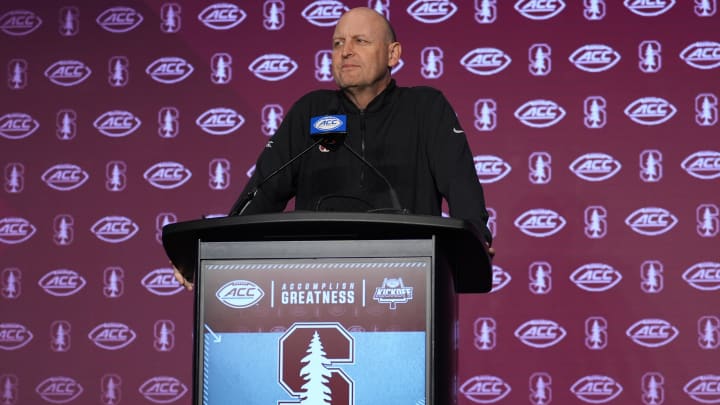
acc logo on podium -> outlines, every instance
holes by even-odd
[[[264,297],[265,293],[258,285],[251,281],[243,280],[234,280],[223,285],[216,293],[216,297],[224,304],[229,307],[241,309],[250,307],[256,304]]]

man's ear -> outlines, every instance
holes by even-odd
[[[402,51],[402,45],[398,42],[393,42],[388,45],[388,66],[391,68],[395,67],[399,62],[401,57]]]

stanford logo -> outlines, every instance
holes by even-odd
[[[300,14],[311,24],[321,27],[331,27],[335,25],[344,12],[350,10],[342,2],[331,0],[318,0],[308,5]]]
[[[195,122],[202,130],[211,135],[227,135],[237,130],[243,125],[245,121],[244,117],[231,108],[220,107],[208,110],[197,118]]]
[[[25,326],[15,323],[0,323],[0,349],[9,351],[16,350],[28,344],[33,339],[33,335]]]
[[[639,345],[651,348],[655,348],[665,346],[677,337],[679,333],[678,329],[666,321],[661,319],[643,319],[635,323],[626,331],[626,335]]]
[[[40,125],[39,122],[29,115],[24,113],[8,113],[0,117],[0,135],[6,139],[17,140],[25,138],[36,132]]]
[[[522,232],[528,236],[541,238],[550,236],[560,231],[566,224],[566,220],[553,210],[539,208],[526,211],[514,221],[514,225]]]
[[[625,223],[634,231],[640,234],[648,236],[654,236],[664,234],[674,227],[678,222],[677,217],[665,209],[656,207],[646,207],[634,211],[631,215],[626,218]]]
[[[101,133],[109,137],[117,138],[127,136],[133,133],[140,127],[142,123],[138,117],[128,111],[118,110],[106,111],[93,122],[93,126]]]
[[[129,345],[136,337],[136,333],[125,324],[114,322],[110,322],[106,323],[103,323],[97,326],[88,334],[88,338],[97,346],[103,349],[110,350],[119,350]]]
[[[449,0],[415,0],[407,9],[408,14],[418,21],[429,24],[438,23],[442,22],[450,18],[458,9],[457,5],[456,5]]]
[[[297,70],[298,64],[293,60],[287,56],[282,54],[265,54],[255,59],[248,68],[257,77],[266,81],[279,81],[287,78]]]
[[[174,377],[162,376],[157,376],[149,379],[143,383],[139,389],[139,392],[149,401],[160,404],[165,404],[175,402],[187,393],[188,389],[181,381]]]
[[[589,44],[581,47],[574,51],[569,58],[570,62],[574,64],[578,69],[592,73],[596,73],[605,71],[613,67],[619,62],[621,58],[620,54],[607,45],[593,44]]]
[[[694,400],[701,403],[711,404],[720,402],[720,375],[702,375],[694,378],[683,387],[683,391]]]
[[[484,76],[494,75],[505,69],[512,61],[509,55],[497,48],[491,48],[477,48],[464,55],[460,62],[468,71],[474,74]]]
[[[601,375],[589,375],[577,380],[569,390],[582,401],[593,404],[606,403],[611,401],[617,397],[623,390],[622,386],[610,377]]]
[[[73,401],[81,395],[83,391],[83,387],[73,379],[69,377],[59,376],[51,377],[45,380],[38,385],[35,390],[38,395],[45,401],[57,404],[67,403]]]
[[[645,97],[637,100],[627,106],[624,112],[631,120],[639,124],[649,126],[662,124],[674,116],[678,109],[666,100],[658,97]]]
[[[107,216],[97,221],[91,228],[91,230],[99,239],[109,243],[121,243],[126,241],[133,237],[139,230],[139,226],[127,217],[121,216]]]
[[[562,12],[565,7],[564,0],[518,0],[514,7],[518,12],[527,18],[534,20],[545,20],[550,19]]]
[[[622,274],[607,264],[599,263],[592,263],[586,264],[578,268],[571,274],[570,279],[573,283],[583,290],[591,292],[598,292],[607,291],[619,283],[622,279]]]
[[[152,79],[160,83],[167,84],[172,84],[180,82],[187,78],[194,70],[193,66],[184,59],[179,57],[163,57],[156,60],[145,69],[146,73],[152,77]]]
[[[144,21],[142,15],[137,12],[133,9],[129,7],[113,7],[106,10],[97,17],[96,22],[104,29],[113,33],[123,33],[131,31]]]
[[[481,375],[472,377],[462,384],[459,388],[459,392],[463,394],[466,398],[476,403],[485,404],[495,403],[500,401],[508,395],[511,391],[510,385],[500,378],[495,376],[487,375]]]
[[[532,405],[543,405],[550,404],[552,400],[552,378],[550,374],[542,372],[532,373],[529,379],[530,395],[530,401]]]
[[[664,403],[665,395],[665,378],[661,373],[649,372],[643,375],[641,380],[642,400],[645,405],[659,405]]]
[[[688,46],[681,52],[680,57],[682,59],[689,65],[695,68],[703,70],[707,70],[716,68],[720,66],[720,43],[711,41],[704,41],[700,42],[696,42]]]
[[[515,337],[528,346],[536,348],[545,348],[553,346],[560,342],[567,334],[566,330],[554,321],[542,319],[534,319],[526,322],[517,328],[514,333]]]
[[[26,35],[36,30],[42,23],[41,18],[31,11],[25,10],[12,10],[0,16],[0,30],[9,35],[16,36],[21,36]]]
[[[66,87],[74,86],[80,84],[90,76],[92,72],[90,68],[82,62],[74,60],[62,60],[54,63],[45,70],[44,74],[49,80],[55,84]]]
[[[181,164],[176,162],[159,162],[150,167],[144,172],[143,177],[154,187],[161,189],[172,189],[180,187],[188,181],[192,176],[191,171]]]
[[[474,325],[474,346],[479,350],[484,351],[493,350],[496,345],[496,321],[492,318],[480,317],[475,320]]]
[[[152,271],[142,278],[141,283],[149,292],[155,295],[162,296],[168,296],[173,295],[183,290],[183,286],[175,279],[173,268],[160,268]]]
[[[479,155],[474,157],[475,169],[479,182],[484,184],[497,182],[509,174],[512,169],[510,165],[499,157],[491,155]]]
[[[241,280],[234,280],[223,285],[215,294],[219,301],[229,307],[241,309],[250,307],[258,303],[263,298],[265,294],[261,287],[251,281]]]
[[[552,126],[559,122],[566,115],[566,111],[556,103],[550,100],[537,99],[526,102],[515,111],[514,115],[519,121],[528,126],[536,128],[544,128]]]
[[[654,17],[663,14],[673,7],[675,3],[675,0],[625,0],[624,3],[625,7],[635,14],[645,17]]]
[[[26,241],[34,235],[36,231],[36,229],[30,222],[23,218],[13,217],[7,217],[0,219],[0,243],[11,244],[18,244]]]
[[[720,152],[714,151],[698,151],[689,156],[681,162],[681,167],[689,174],[694,177],[703,180],[711,180],[720,177]]]
[[[619,161],[615,160],[612,156],[604,153],[588,153],[579,157],[572,162],[569,169],[580,178],[587,181],[594,182],[598,182],[606,180],[612,177],[619,172],[622,166]]]
[[[216,30],[228,30],[238,25],[244,21],[247,15],[245,11],[233,4],[227,3],[217,3],[207,7],[198,15],[198,19],[205,25],[210,28]]]
[[[51,295],[59,297],[65,297],[73,295],[80,291],[87,283],[86,280],[75,271],[66,269],[59,269],[48,272],[38,281],[38,285],[46,292]]]
[[[715,291],[720,290],[720,262],[701,262],[695,264],[689,268],[683,273],[682,278],[694,288],[703,291]]]
[[[77,165],[64,163],[53,166],[46,171],[44,173],[41,178],[49,187],[61,191],[68,191],[73,190],[83,185],[89,179],[89,174]]]
[[[497,292],[509,284],[512,279],[511,275],[503,269],[496,265],[492,265],[492,287],[491,292],[493,293]]]

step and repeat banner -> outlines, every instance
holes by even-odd
[[[404,47],[402,61],[392,72],[400,86],[428,85],[442,90],[455,108],[472,149],[479,181],[484,185],[497,252],[492,293],[462,297],[458,335],[461,358],[456,379],[458,404],[675,404],[720,403],[720,123],[720,17],[717,0],[386,0],[120,1],[114,2],[5,0],[0,7],[0,171],[0,405],[59,403],[94,404],[191,403],[193,299],[175,280],[159,239],[163,224],[225,214],[254,170],[254,161],[295,100],[312,89],[334,87],[330,72],[331,34],[341,12],[356,6],[371,6],[391,20]],[[334,398],[332,404],[354,403]]]

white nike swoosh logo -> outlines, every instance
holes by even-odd
[[[455,128],[453,128],[453,132],[457,134],[464,133],[464,131],[463,130],[459,130]]]

